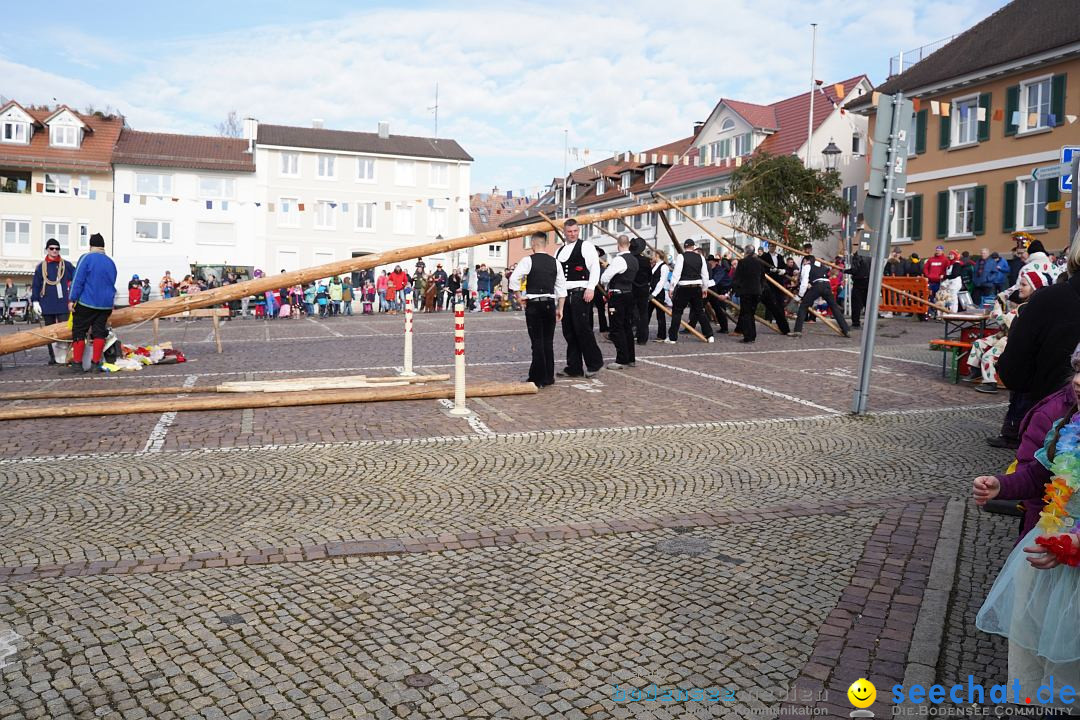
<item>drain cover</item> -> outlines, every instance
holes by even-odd
[[[665,539],[658,542],[655,547],[658,551],[666,554],[681,555],[702,555],[709,551],[710,545],[708,540],[701,538],[686,536],[680,536]]]
[[[427,687],[434,684],[435,680],[431,675],[424,673],[417,673],[405,677],[404,681],[407,686],[415,688],[420,688]]]
[[[223,615],[219,616],[219,620],[226,625],[230,625],[245,624],[246,622],[241,614],[230,614],[228,615]]]

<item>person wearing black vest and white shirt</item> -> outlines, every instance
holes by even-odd
[[[533,253],[518,262],[508,281],[510,289],[520,292],[520,300],[525,306],[525,318],[532,351],[532,359],[527,380],[540,388],[554,384],[553,338],[557,321],[562,318],[564,301],[566,295],[565,280],[562,267],[552,255],[547,233],[537,232],[530,237]]]
[[[600,280],[601,271],[597,250],[593,243],[579,239],[580,227],[574,219],[568,219],[563,228],[566,242],[558,251],[555,258],[562,266],[565,278],[567,294],[562,320],[562,331],[567,344],[567,361],[564,369],[555,374],[561,377],[592,377],[603,368],[603,358],[593,333],[592,322],[592,306],[594,291]]]
[[[607,365],[608,369],[620,369],[636,366],[635,344],[634,309],[635,305],[633,289],[638,270],[638,261],[630,251],[630,243],[627,236],[622,235],[617,238],[617,252],[601,275],[601,283],[607,287],[609,292],[610,324],[611,337],[616,349],[616,361]]]
[[[653,253],[651,260],[650,290],[652,298],[656,299],[661,305],[666,305],[665,299],[668,288],[668,276],[669,268],[659,253]],[[657,335],[655,339],[658,342],[665,342],[667,338],[666,323],[667,317],[663,310],[648,300],[648,314],[646,318],[646,330],[651,319],[651,313],[655,313],[657,317]]]
[[[652,291],[651,282],[652,270],[649,259],[644,255],[648,251],[645,241],[638,236],[629,241],[630,251],[637,263],[637,271],[632,282],[632,293],[634,300],[634,322],[637,344],[646,345],[649,340],[649,308],[651,304],[649,300]]]
[[[845,337],[850,337],[847,323],[840,308],[837,303],[830,286],[828,269],[810,253],[804,258],[800,273],[800,282],[798,294],[801,300],[797,314],[795,327],[792,336],[796,337],[800,336],[805,315],[819,297],[825,300],[832,314],[833,318],[838,324]]]
[[[676,257],[672,278],[674,288],[671,324],[668,331],[668,344],[674,344],[677,340],[683,311],[689,306],[691,310],[690,317],[700,319],[702,330],[709,343],[714,342],[713,331],[704,309],[703,298],[707,296],[709,279],[704,258],[695,249],[694,240],[687,240],[683,242],[684,252]]]
[[[789,334],[790,328],[784,309],[786,302],[779,288],[765,281],[760,299],[767,312],[767,316],[772,318],[783,336]],[[770,249],[757,258],[765,265],[766,277],[771,278],[782,285],[784,280],[786,263],[780,253]]]

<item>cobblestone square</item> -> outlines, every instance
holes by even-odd
[[[926,349],[942,327],[905,318],[881,321],[868,416],[850,416],[859,345],[811,325],[798,341],[764,332],[752,347],[720,335],[712,346],[682,335],[678,344],[639,346],[637,368],[559,383],[537,395],[469,400],[471,418],[450,417],[440,401],[424,401],[9,421],[0,453],[0,718],[677,718],[794,716],[801,708],[846,718],[848,685],[865,676],[878,687],[877,717],[890,715],[889,688],[926,657],[925,615],[934,614],[939,628],[931,659],[936,678],[1005,678],[1005,644],[975,631],[972,620],[1017,532],[1014,519],[977,512],[968,499],[971,478],[1007,465],[1011,454],[984,443],[999,427],[1006,400],[943,381],[939,356]],[[224,353],[216,354],[209,322],[163,319],[160,334],[184,350],[191,362],[112,376],[62,376],[41,348],[4,359],[0,391],[217,385],[222,381],[353,374],[394,375],[402,365],[402,317],[356,317],[287,321],[236,320],[223,324]],[[528,340],[520,313],[467,316],[468,380],[521,381],[528,366]],[[420,374],[447,373],[452,369],[452,318],[446,314],[416,315],[415,366]],[[150,325],[120,331],[128,344],[151,341]],[[929,611],[943,581],[948,600],[943,614]],[[23,399],[7,406],[78,401]]]

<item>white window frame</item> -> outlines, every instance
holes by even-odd
[[[621,175],[620,182],[620,189],[625,190],[630,188],[632,179],[630,172],[626,172]]]
[[[891,242],[894,244],[905,244],[913,242],[911,235],[914,220],[913,209],[913,202],[914,194],[907,194],[903,200],[897,200],[895,204],[895,211],[893,215],[891,232],[893,238]]]
[[[235,198],[235,187],[236,181],[234,178],[210,176],[198,176],[199,188],[199,197],[205,199],[221,199],[228,200]],[[220,188],[209,193],[203,182],[210,182],[221,183]]]
[[[663,211],[668,213],[669,224],[674,225],[680,224],[684,222],[682,214],[673,208]],[[684,199],[684,195],[674,195],[670,198],[673,200],[679,200]]]
[[[429,228],[427,234],[432,236],[441,235],[446,236],[449,231],[449,215],[448,208],[439,206],[433,206],[429,208]],[[442,217],[442,223],[436,222],[438,217]]]
[[[645,168],[645,183],[650,184],[655,182],[656,168],[655,166],[649,166]]]
[[[315,201],[313,228],[321,230],[332,230],[336,229],[336,217],[335,212],[336,208],[331,207],[332,200],[320,199]]]
[[[377,182],[376,169],[376,162],[375,158],[363,157],[357,157],[357,164],[356,182],[371,184]],[[370,176],[364,173],[365,168],[370,168]]]
[[[5,256],[14,257],[31,257],[31,238],[33,218],[24,216],[5,216],[0,219],[0,249]],[[8,239],[8,223],[15,223],[15,240],[10,243]],[[19,225],[25,225],[25,241],[19,240],[21,234]]]
[[[1021,82],[1020,87],[1019,107],[1021,115],[1017,133],[1035,132],[1049,128],[1048,118],[1052,105],[1052,75],[1048,74],[1038,77],[1029,79]],[[1037,117],[1036,125],[1032,126],[1028,124],[1031,115],[1029,97],[1029,93],[1032,87],[1041,85],[1045,82],[1045,101],[1046,113],[1036,113]],[[1040,102],[1040,106],[1045,103]]]
[[[294,197],[283,197],[278,199],[278,204],[276,209],[277,219],[277,227],[288,228],[299,228],[301,225],[300,213],[298,207],[299,203],[299,199]]]
[[[0,129],[0,142],[12,144],[29,144],[32,135],[30,123],[17,120],[4,120]],[[8,139],[9,127],[12,137]]]
[[[87,251],[89,248],[89,220],[80,220],[77,224],[78,248],[81,251]]]
[[[236,223],[226,222],[198,221],[196,224],[196,230],[195,245],[226,247],[233,247],[237,245]],[[226,242],[212,241],[206,241],[199,231],[204,225],[228,226],[232,228],[232,236],[231,241]]]
[[[606,180],[603,176],[597,179],[595,192],[597,196],[603,195],[606,191]]]
[[[732,138],[733,142],[732,151],[735,157],[748,155],[753,152],[753,132],[746,132],[738,135]],[[746,145],[742,148],[740,153],[740,145]]]
[[[415,161],[409,160],[395,160],[395,185],[402,186],[416,186]]]
[[[172,243],[171,221],[167,220],[150,218],[137,218],[133,220],[133,238],[134,242],[157,243]],[[152,223],[156,225],[156,237],[152,238],[143,238],[139,236],[138,227],[139,223]],[[163,238],[163,230],[168,228],[169,238]]]
[[[570,185],[570,198],[569,198],[571,202],[576,201],[577,197],[577,192],[578,184],[574,183]]]
[[[397,202],[393,207],[393,230],[395,234],[406,235],[415,235],[415,219],[414,204],[407,202]],[[408,228],[406,229],[400,220],[404,217],[401,213],[408,210]]]
[[[371,202],[366,202],[362,203],[356,203],[356,211],[354,229],[360,232],[374,233],[376,230],[376,217],[377,203]],[[367,222],[362,222],[367,219]]]
[[[279,176],[284,177],[300,177],[300,153],[292,152],[284,152],[280,153],[281,160],[279,166]]]
[[[69,148],[78,148],[80,143],[80,128],[74,125],[54,123],[49,125],[50,143],[50,147]]]
[[[172,191],[172,175],[163,173],[136,173],[135,182],[135,194],[140,195],[148,195],[162,197],[171,195]],[[140,189],[140,179],[156,178],[155,189]]]
[[[488,254],[489,258],[493,258],[492,257],[501,259],[502,255],[502,244],[496,244],[494,245],[488,245]]]
[[[974,237],[974,226],[975,196],[976,184],[972,183],[959,186],[948,187],[949,196],[948,239]],[[957,206],[958,193],[962,192],[970,192],[971,202],[971,230],[964,232],[958,232],[956,223],[958,204]]]
[[[328,154],[318,154],[316,157],[316,178],[322,180],[336,180],[336,156]]]
[[[1015,226],[1017,230],[1032,231],[1041,231],[1045,229],[1047,194],[1050,182],[1058,182],[1054,180],[1035,181],[1031,175],[1016,177],[1017,185]],[[1025,212],[1028,201],[1028,195],[1033,189],[1035,197],[1033,205],[1033,220],[1032,224],[1025,223]],[[1041,210],[1043,223],[1037,222]]]
[[[966,147],[978,144],[978,120],[979,96],[978,93],[957,98],[952,101],[950,109],[950,148]],[[961,139],[961,124],[962,118],[960,104],[964,104],[972,102],[972,110],[969,114],[969,122],[972,129],[970,140]]]
[[[449,187],[449,164],[440,162],[431,162],[429,165],[429,185],[433,187]],[[436,170],[441,170],[442,180],[436,177]]]

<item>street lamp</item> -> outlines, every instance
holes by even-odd
[[[824,159],[824,165],[826,170],[836,170],[842,150],[834,143],[831,137],[829,144],[821,151]]]

